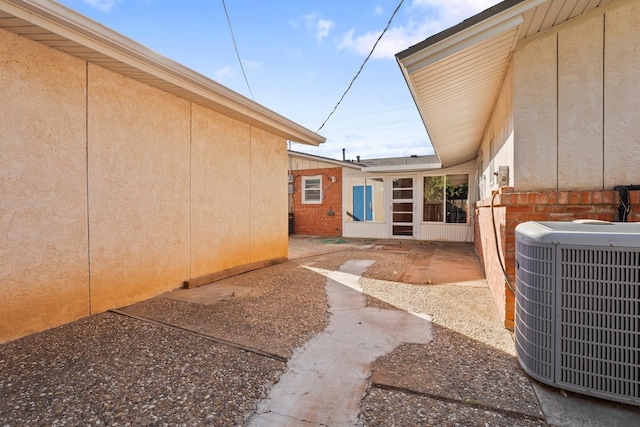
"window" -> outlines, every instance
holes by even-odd
[[[354,178],[346,179],[345,201],[346,213],[345,221],[349,222],[361,222],[384,221],[384,180],[381,178]]]
[[[443,210],[444,198],[444,176],[431,176],[429,177],[424,177],[424,193],[423,198],[424,202],[423,207],[423,221],[430,222],[443,222],[444,208]]]
[[[302,203],[311,204],[322,204],[322,176],[310,176],[308,177],[303,177],[302,184]]]
[[[466,174],[454,174],[456,175],[434,176],[424,177],[423,198],[423,221],[428,222],[467,223],[468,205],[468,190],[469,176]]]

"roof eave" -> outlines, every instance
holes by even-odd
[[[470,154],[462,157],[458,154],[446,155],[446,142],[434,136],[434,132],[430,129],[429,118],[423,107],[430,101],[421,97],[413,83],[412,74],[435,64],[463,50],[472,48],[481,43],[507,31],[519,28],[523,21],[522,14],[527,11],[541,4],[547,0],[506,0],[476,15],[397,54],[396,58],[429,136],[434,150],[445,168],[471,159],[476,156],[482,140],[466,142],[466,149]]]
[[[413,172],[429,170],[441,169],[442,165],[439,163],[432,163],[428,164],[420,164],[404,165],[382,166],[362,166],[360,170],[367,172]]]
[[[327,139],[249,99],[190,69],[153,51],[142,45],[81,15],[74,11],[52,1],[34,0],[0,0],[0,9],[16,17],[108,56],[116,60],[166,82],[176,88],[176,92],[188,90],[194,96],[197,103],[270,132],[289,140],[304,144],[317,146]]]

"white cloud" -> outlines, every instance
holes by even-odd
[[[445,28],[456,24],[498,3],[498,0],[414,0],[412,6],[417,8],[421,8],[427,10],[434,20],[440,21]]]
[[[395,54],[424,39],[423,31],[414,31],[408,30],[404,27],[389,28],[378,44],[371,58],[393,58]],[[340,49],[351,50],[362,56],[368,55],[377,39],[380,35],[381,31],[371,32],[355,37],[354,36],[355,29],[352,29],[345,33],[338,47]]]
[[[316,40],[321,44],[322,39],[328,37],[330,30],[336,26],[332,21],[328,20],[321,19],[317,21],[316,26],[317,31],[316,34]]]
[[[315,13],[310,13],[303,17],[304,22],[307,29],[315,33],[315,37],[318,43],[321,43],[324,38],[328,37],[331,30],[335,27],[335,23],[333,21],[319,18],[319,16]]]
[[[393,58],[395,54],[435,34],[468,18],[497,3],[497,0],[414,0],[410,8],[410,18],[406,24],[396,26],[392,25],[387,31],[378,44],[372,56],[374,58]],[[357,35],[355,29],[351,29],[343,35],[338,48],[353,51],[361,56],[366,56],[370,51],[382,30],[372,31],[363,34]],[[396,16],[396,22],[400,16]]]
[[[114,7],[118,0],[84,0],[85,2],[96,9],[106,13],[110,12],[113,7]]]

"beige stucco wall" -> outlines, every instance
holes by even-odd
[[[277,137],[257,128],[252,128],[251,137],[251,166],[250,171],[251,179],[250,230],[251,263],[278,257],[286,257],[288,253],[288,199],[286,187],[287,183],[287,156],[286,145]]]
[[[477,181],[480,199],[491,196],[491,190],[497,189],[497,179],[494,173],[498,171],[499,166],[508,166],[510,185],[513,181],[514,157],[513,106],[513,92],[514,70],[513,61],[509,64],[504,81],[498,96],[494,110],[484,135],[479,156],[478,173]]]
[[[251,127],[245,124],[199,106],[193,105],[192,155],[192,172],[191,249],[192,253],[191,273],[194,278],[250,262],[250,205]]]
[[[517,191],[540,190],[588,190],[611,189],[614,185],[636,183],[640,180],[636,159],[640,156],[640,139],[637,127],[640,122],[640,89],[637,84],[640,74],[640,53],[637,48],[640,44],[640,2],[620,0],[611,5],[576,19],[521,47],[515,54],[514,107],[514,124],[517,149],[514,154],[514,186]]]
[[[113,308],[124,306],[182,286],[182,281],[240,265],[287,256],[286,140],[120,75],[86,63],[39,44],[0,30],[0,155],[0,258],[2,265],[0,272],[0,343]]]
[[[557,147],[557,45],[555,37],[545,37],[515,53],[514,70],[514,134],[517,146],[514,155],[513,186],[519,191],[530,189],[554,189],[558,187],[557,176],[558,156]]]
[[[602,188],[603,170],[603,105],[603,18],[599,17],[570,26],[565,30],[558,33],[558,139],[557,143],[558,161],[558,185],[564,189],[573,189],[577,190]]]
[[[89,250],[91,262],[91,297],[92,312],[99,312],[115,307],[127,305],[177,287],[189,277],[189,188],[190,184],[189,103],[176,97],[96,66],[89,66],[88,79],[89,202]]]
[[[26,43],[16,35],[0,30],[0,288],[0,342],[85,316],[89,313],[88,286],[87,218],[85,111],[85,64],[34,43]]]
[[[605,14],[605,41],[604,72],[606,77],[604,89],[604,112],[605,116],[604,131],[604,185],[606,190],[620,184],[640,184],[640,169],[638,165],[640,154],[640,83],[640,1],[625,1],[625,6]]]

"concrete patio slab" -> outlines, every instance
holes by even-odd
[[[289,361],[285,372],[278,383],[271,390],[268,398],[259,404],[257,413],[251,418],[249,426],[255,427],[298,426],[302,424],[325,426],[345,426],[357,424],[361,401],[364,396],[373,361],[403,343],[410,342],[425,344],[431,340],[431,324],[427,319],[397,310],[385,310],[366,307],[366,300],[359,285],[359,277],[374,261],[354,260],[344,264],[338,272],[317,271],[327,276],[326,289],[332,316],[327,329],[304,345]]]

